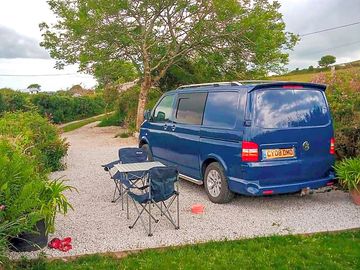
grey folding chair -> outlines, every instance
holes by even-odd
[[[131,229],[135,226],[139,219],[148,235],[148,236],[152,236],[160,220],[165,217],[176,229],[180,229],[179,220],[179,201],[178,178],[178,170],[174,167],[154,167],[147,172],[147,185],[140,188],[141,190],[148,189],[141,194],[135,194],[132,190],[128,192],[128,194],[132,200],[138,215],[134,223],[129,228]],[[170,212],[170,208],[173,204],[176,199],[176,211],[177,217],[175,221]],[[158,219],[154,216],[151,210],[154,205],[160,210],[160,218]],[[148,215],[148,230],[142,215],[145,211]],[[153,229],[152,227],[152,220],[157,223]],[[140,205],[140,208],[136,205]]]
[[[114,181],[115,185],[112,202],[115,202],[122,198],[122,210],[123,208],[123,202],[124,196],[128,189],[134,186],[136,182],[144,177],[145,172],[142,171],[129,173],[126,175],[122,173],[118,172],[112,173],[111,169],[112,170],[116,164],[134,163],[143,162],[147,161],[147,152],[140,148],[122,148],[118,150],[119,159],[117,160],[101,166],[109,173],[112,180]]]

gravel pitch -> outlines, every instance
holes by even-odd
[[[360,208],[351,203],[349,195],[341,191],[335,191],[328,193],[310,195],[303,197],[296,195],[286,195],[266,197],[250,197],[238,196],[230,203],[223,205],[214,204],[209,201],[202,187],[182,180],[180,182],[180,230],[175,230],[170,223],[164,220],[160,223],[153,237],[148,237],[139,222],[132,231],[127,227],[134,220],[136,211],[130,203],[130,220],[126,220],[126,211],[121,211],[121,203],[111,203],[114,185],[100,165],[116,159],[118,147],[135,146],[137,142],[134,138],[121,139],[114,136],[121,130],[115,127],[105,128],[96,128],[96,122],[64,135],[70,143],[69,155],[66,159],[67,167],[65,171],[53,173],[53,178],[64,177],[70,180],[70,184],[78,189],[79,193],[73,192],[67,195],[75,210],[70,212],[66,217],[58,215],[56,222],[56,232],[49,239],[53,237],[65,237],[69,236],[73,238],[73,249],[66,253],[46,248],[42,251],[50,257],[68,256],[101,252],[121,251],[134,249],[166,246],[200,242],[211,240],[234,239],[277,234],[293,234],[340,230],[360,227]],[[197,203],[205,204],[205,213],[198,215],[192,214],[190,210],[191,206]],[[24,255],[31,257],[36,256],[39,252],[11,254],[14,258]]]

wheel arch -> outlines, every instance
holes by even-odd
[[[203,161],[201,167],[201,175],[204,179],[205,171],[208,165],[214,162],[216,162],[220,164],[223,168],[225,173],[227,174],[227,167],[223,159],[219,156],[214,154],[209,154]]]

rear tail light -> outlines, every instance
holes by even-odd
[[[273,190],[265,190],[264,192],[263,190],[263,195],[269,195],[273,194]]]
[[[335,139],[333,138],[331,138],[330,143],[330,154],[335,154]]]
[[[247,162],[257,162],[259,159],[259,155],[258,146],[257,144],[253,142],[243,141],[242,146],[242,161]]]

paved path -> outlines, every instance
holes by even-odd
[[[250,197],[238,196],[231,203],[224,205],[213,204],[208,200],[202,187],[185,181],[181,181],[180,189],[181,197],[181,230],[175,230],[166,222],[161,223],[153,237],[147,237],[140,223],[132,231],[128,227],[130,222],[126,218],[126,214],[119,205],[110,202],[113,190],[113,184],[100,165],[113,160],[117,157],[117,148],[137,144],[134,138],[120,139],[113,136],[121,130],[115,127],[105,128],[95,127],[96,122],[76,130],[65,134],[71,145],[67,159],[68,166],[65,171],[55,173],[54,177],[64,176],[70,180],[70,184],[78,189],[79,193],[68,193],[69,199],[76,210],[69,213],[66,217],[58,216],[56,222],[56,232],[53,237],[62,237],[71,236],[73,240],[73,250],[67,253],[45,249],[49,256],[60,256],[112,251],[118,251],[141,248],[166,246],[212,240],[233,239],[275,234],[304,233],[339,230],[360,227],[360,208],[351,203],[349,195],[340,191],[323,194],[318,194],[301,197],[297,195],[286,195],[267,197]],[[196,203],[201,203],[205,205],[205,213],[201,215],[192,215],[189,208]],[[131,208],[131,221],[135,216],[135,209]]]

